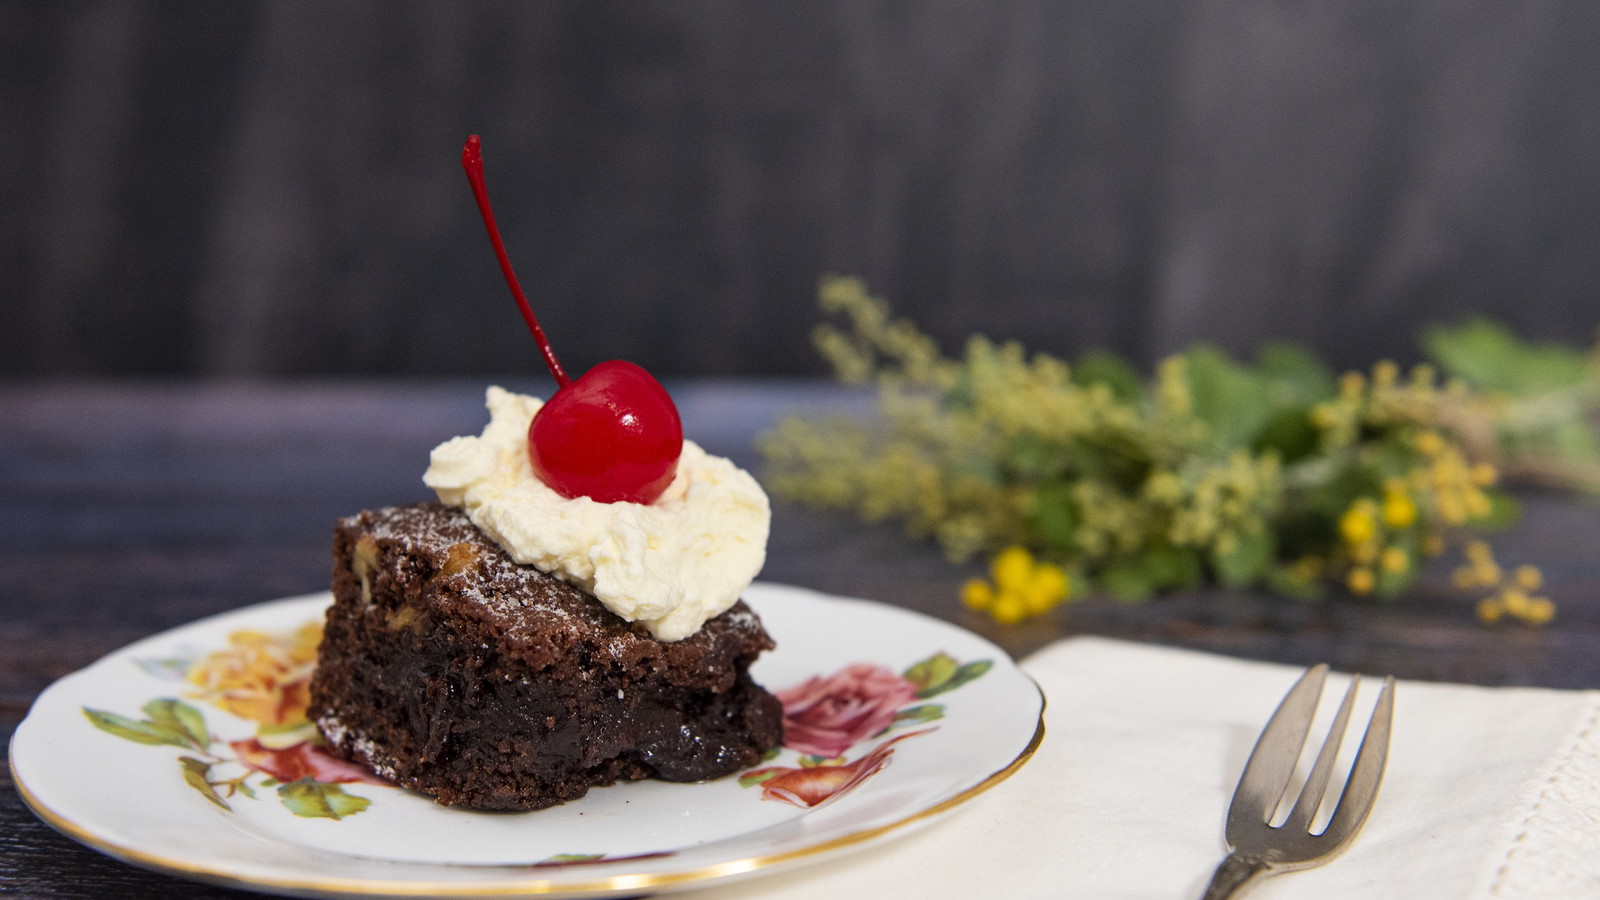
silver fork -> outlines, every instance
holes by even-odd
[[[1255,876],[1310,868],[1326,862],[1346,846],[1365,821],[1373,805],[1385,766],[1392,722],[1394,678],[1386,677],[1335,811],[1323,832],[1313,834],[1310,829],[1322,802],[1340,744],[1349,719],[1359,679],[1354,676],[1302,790],[1286,820],[1279,826],[1270,824],[1291,786],[1291,781],[1317,709],[1328,667],[1320,664],[1308,670],[1285,697],[1259,737],[1238,783],[1227,817],[1225,833],[1230,852],[1217,869],[1202,900],[1229,898]]]

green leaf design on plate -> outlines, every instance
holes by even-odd
[[[897,712],[893,720],[894,725],[905,723],[919,724],[944,718],[944,704],[923,704],[912,707],[908,707]]]
[[[250,799],[255,800],[257,796],[253,787],[249,784],[248,779],[252,773],[247,772],[246,774],[220,783],[228,788],[228,796],[232,796],[232,792],[236,791]]]
[[[582,862],[587,862],[602,859],[605,854],[585,854],[563,853],[550,856],[535,865],[543,865]]]
[[[261,745],[270,750],[281,750],[303,743],[310,742],[317,746],[322,743],[320,734],[315,724],[302,720],[278,724],[263,724],[258,727],[256,737]]]
[[[331,818],[337,820],[363,811],[371,804],[368,799],[346,793],[339,784],[319,782],[307,777],[280,786],[277,791],[285,807],[298,816],[309,818]]]
[[[929,696],[940,691],[943,685],[953,677],[958,667],[957,661],[946,653],[939,652],[920,662],[913,665],[905,671],[904,676],[917,690],[916,696],[920,698]]]
[[[147,745],[167,745],[187,748],[192,746],[185,733],[150,721],[139,721],[113,713],[83,707],[84,714],[93,725],[103,731],[128,740]]]
[[[764,782],[778,775],[780,770],[774,769],[768,769],[748,773],[741,775],[738,781],[741,788],[747,788]]]
[[[926,699],[958,688],[976,679],[991,669],[993,665],[992,660],[979,660],[956,666],[952,660],[953,669],[948,677],[936,684],[919,690],[916,695],[920,699]]]
[[[960,666],[945,687],[944,690],[951,690],[966,684],[978,678],[992,669],[994,663],[990,660],[978,660]]]
[[[163,698],[150,701],[142,708],[152,723],[162,728],[184,735],[195,749],[205,750],[211,745],[212,739],[202,713],[194,707],[173,698]]]
[[[231,811],[231,807],[216,791],[214,786],[209,780],[211,765],[204,761],[192,757],[184,756],[179,758],[185,782],[194,788],[213,804],[226,811]]]

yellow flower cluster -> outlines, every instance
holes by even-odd
[[[322,633],[321,622],[311,622],[289,635],[242,630],[230,634],[228,646],[196,662],[186,674],[186,680],[197,689],[194,696],[237,716],[266,725],[289,726],[304,723],[309,697],[309,683]]]
[[[1470,464],[1459,445],[1442,431],[1443,409],[1448,399],[1463,390],[1457,383],[1440,390],[1432,367],[1418,366],[1403,380],[1398,365],[1384,360],[1373,367],[1370,379],[1360,373],[1348,373],[1340,379],[1338,396],[1313,408],[1313,421],[1321,430],[1324,448],[1332,452],[1352,452],[1389,463],[1372,462],[1396,473],[1384,480],[1380,496],[1355,497],[1337,521],[1346,587],[1357,595],[1392,593],[1409,581],[1419,554],[1438,555],[1445,545],[1445,530],[1482,522],[1494,513],[1487,489],[1494,486],[1499,475],[1491,464]],[[1408,457],[1360,447],[1360,435],[1384,428],[1410,450],[1410,465],[1396,468],[1394,461]]]
[[[1426,364],[1415,366],[1407,378],[1402,379],[1398,364],[1384,359],[1373,366],[1370,379],[1359,372],[1347,372],[1339,378],[1337,397],[1314,406],[1313,413],[1315,424],[1329,431],[1332,444],[1344,445],[1354,443],[1358,438],[1361,427],[1439,421],[1442,397],[1435,370]],[[1444,393],[1458,392],[1460,386],[1452,382]]]
[[[1145,498],[1165,507],[1166,537],[1173,545],[1202,547],[1236,540],[1239,534],[1261,528],[1265,517],[1281,500],[1281,465],[1275,455],[1253,455],[1242,450],[1234,450],[1223,461],[1188,466],[1183,476],[1157,469],[1146,482],[1144,489]]]
[[[992,582],[977,578],[967,581],[962,590],[962,602],[970,609],[985,612],[1001,624],[1010,624],[1048,612],[1070,596],[1070,580],[1061,566],[1039,561],[1025,548],[1013,546],[995,555],[990,567]]]
[[[844,323],[818,327],[815,342],[841,379],[877,385],[877,415],[870,419],[785,419],[760,439],[766,486],[777,496],[854,513],[867,521],[900,521],[914,537],[935,539],[953,562],[992,553],[992,580],[974,579],[963,588],[963,602],[1007,623],[1048,611],[1074,590],[1103,589],[1130,600],[1213,581],[1310,597],[1339,582],[1357,595],[1396,596],[1415,580],[1422,560],[1511,509],[1497,504],[1495,466],[1474,460],[1497,432],[1470,427],[1473,395],[1423,364],[1405,372],[1389,361],[1337,378],[1307,352],[1284,348],[1250,366],[1204,346],[1170,357],[1148,379],[1120,360],[1090,356],[1073,363],[973,336],[958,355],[945,357],[934,342],[851,279],[828,279],[821,286],[822,307]],[[1548,604],[1523,579],[1500,584],[1480,613],[1485,618],[1548,619]]]
[[[1492,592],[1477,604],[1478,619],[1489,625],[1510,618],[1532,625],[1541,625],[1553,620],[1556,605],[1548,598],[1531,594],[1542,587],[1542,574],[1535,566],[1523,565],[1506,574],[1494,559],[1490,548],[1483,541],[1471,541],[1463,548],[1467,563],[1455,570],[1454,583],[1464,590],[1487,589]]]
[[[1492,465],[1485,463],[1469,464],[1459,448],[1446,442],[1437,432],[1423,431],[1416,436],[1417,449],[1429,460],[1429,465],[1412,472],[1413,487],[1420,493],[1430,496],[1440,519],[1445,525],[1456,526],[1487,518],[1492,510],[1492,504],[1484,489],[1496,485],[1498,474]]]
[[[1347,508],[1338,521],[1338,528],[1343,550],[1350,561],[1345,583],[1350,592],[1363,596],[1371,594],[1379,587],[1381,578],[1402,578],[1410,573],[1414,565],[1413,553],[1409,550],[1412,526],[1417,523],[1419,511],[1415,500],[1402,479],[1391,479],[1385,484],[1381,501],[1368,497],[1359,497]]]

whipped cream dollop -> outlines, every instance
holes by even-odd
[[[733,605],[763,567],[770,524],[770,502],[753,477],[728,460],[708,454],[694,442],[685,440],[673,482],[653,504],[603,503],[584,497],[569,499],[548,488],[533,472],[526,447],[529,424],[543,401],[490,386],[485,401],[492,418],[480,436],[455,437],[434,448],[423,481],[444,504],[463,509],[475,525],[503,547],[516,562],[533,566],[589,591],[620,618],[643,622],[656,639],[675,642],[696,632],[703,623]]]

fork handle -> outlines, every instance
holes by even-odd
[[[1230,853],[1217,868],[1205,893],[1202,900],[1222,900],[1232,896],[1254,877],[1267,869],[1266,863],[1259,859],[1245,857],[1235,853]]]

